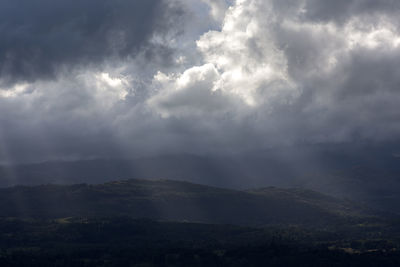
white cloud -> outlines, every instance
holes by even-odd
[[[282,102],[287,103],[299,93],[287,74],[287,61],[284,54],[274,44],[269,31],[270,23],[263,18],[274,15],[269,6],[260,1],[237,1],[236,5],[230,7],[225,16],[221,31],[210,31],[201,36],[197,43],[197,47],[203,58],[204,66],[189,68],[181,74],[168,74],[169,80],[174,80],[172,87],[178,91],[185,87],[186,94],[194,93],[198,90],[209,91],[208,95],[212,97],[212,92],[221,91],[224,96],[239,97],[246,105],[254,107],[262,104],[275,105]],[[149,103],[163,114],[174,114],[175,106],[183,104],[175,100],[176,95],[170,93],[171,84],[158,93]],[[209,105],[192,102],[186,102],[186,115],[190,110],[191,104],[197,111],[201,108],[209,110]],[[164,103],[162,108],[154,103]],[[204,71],[211,73],[213,75],[204,75]],[[229,101],[224,105],[230,105]]]
[[[187,117],[207,114],[207,120],[219,120],[219,114],[229,113],[232,118],[243,118],[242,123],[247,125],[249,116],[254,124],[262,123],[263,127],[257,126],[255,131],[268,133],[271,129],[278,132],[282,142],[301,140],[313,142],[346,141],[358,135],[374,139],[376,134],[365,120],[359,120],[363,116],[371,118],[371,114],[378,112],[385,118],[384,111],[377,111],[375,103],[382,102],[384,91],[392,89],[397,85],[392,70],[375,72],[367,68],[368,64],[375,65],[379,69],[386,68],[383,64],[398,64],[389,60],[387,53],[397,53],[400,42],[398,30],[391,17],[378,13],[367,17],[362,13],[345,18],[339,23],[335,21],[309,19],[306,1],[299,3],[291,3],[286,9],[283,2],[254,0],[238,0],[226,10],[220,30],[212,30],[201,35],[196,41],[196,46],[203,60],[203,65],[190,66],[182,72],[160,73],[154,77],[153,84],[157,89],[147,102],[151,108],[165,118],[174,117]],[[396,136],[392,121],[387,117],[388,128],[393,129],[386,135],[380,131],[379,136]],[[302,121],[305,129],[298,128],[298,121]],[[363,70],[366,76],[360,76],[359,70]],[[398,99],[393,94],[391,99]]]
[[[98,103],[102,103],[104,108],[111,108],[116,102],[125,100],[125,99],[128,94],[128,89],[130,85],[128,78],[122,76],[120,77],[111,77],[110,73],[104,72],[102,73],[98,73],[94,74],[95,82],[89,78],[87,86],[88,88],[92,87],[95,91],[96,98]]]
[[[388,49],[397,48],[400,44],[400,35],[396,26],[382,18],[378,23],[374,24],[366,25],[365,21],[360,21],[356,19],[349,22],[344,29],[347,38],[349,49],[356,49],[360,47],[364,47],[370,49]]]
[[[209,5],[210,9],[211,17],[212,15],[213,19],[219,22],[220,22],[224,19],[225,13],[228,8],[228,4],[226,0],[201,0],[204,2]]]
[[[220,78],[218,71],[213,64],[206,64],[201,66],[193,67],[178,75],[166,75],[162,73],[158,73],[154,79],[154,85],[160,88],[160,92],[147,101],[149,105],[165,118],[172,116],[183,117],[181,116],[208,114],[225,111],[230,108],[228,102],[233,101],[233,98],[224,94],[224,92],[215,87]]]
[[[6,98],[14,98],[19,96],[25,93],[25,92],[29,86],[29,84],[27,83],[23,83],[14,85],[10,88],[0,88],[0,99],[1,97]]]

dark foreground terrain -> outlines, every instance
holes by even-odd
[[[356,226],[339,228],[335,230],[308,230],[297,227],[278,227],[252,228],[236,226],[186,223],[159,222],[148,220],[135,220],[126,217],[114,218],[93,219],[79,218],[68,218],[53,220],[22,220],[9,218],[1,220],[0,266],[400,266],[399,228],[390,229],[397,235],[392,236],[389,232],[381,233],[376,225]]]
[[[246,191],[236,191],[181,182],[162,180],[156,181],[128,180],[97,185],[78,185],[66,186],[46,185],[34,187],[16,187],[0,189],[0,266],[400,266],[400,221],[393,215],[374,211],[348,201],[338,199],[311,191],[295,189],[264,188]]]

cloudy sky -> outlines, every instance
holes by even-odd
[[[55,0],[1,0],[0,6],[0,162],[15,162],[108,157],[138,157],[151,155],[188,153],[209,155],[242,152],[296,144],[338,144],[360,142],[380,143],[398,141],[400,130],[400,0],[112,0],[89,0],[77,1]]]

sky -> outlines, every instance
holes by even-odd
[[[315,144],[379,143],[398,142],[400,130],[400,1],[394,0],[164,0],[87,0],[77,1],[55,0],[1,0],[0,8],[0,162],[9,163],[118,157],[140,157],[171,154],[220,155],[262,150],[273,147]]]

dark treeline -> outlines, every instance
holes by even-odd
[[[160,222],[148,220],[134,220],[126,217],[96,219],[72,218],[47,221],[34,220],[0,219],[1,238],[0,243],[0,266],[400,266],[399,242],[387,240],[338,239],[338,235],[333,232],[315,231],[307,230],[296,227],[286,228],[273,227],[263,228],[253,228],[223,225],[215,225],[184,223]]]

